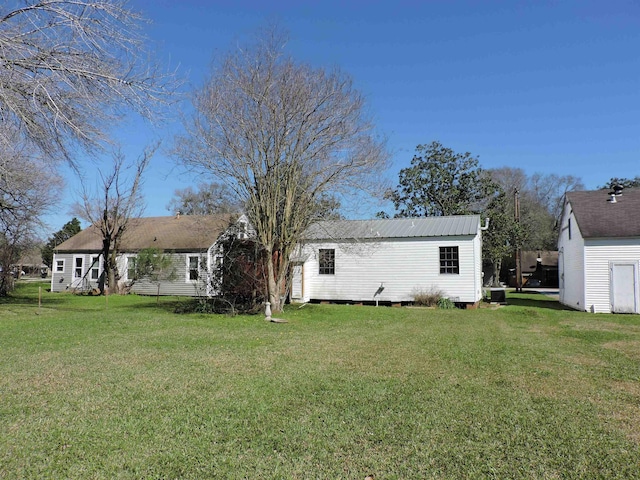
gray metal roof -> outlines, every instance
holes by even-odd
[[[615,203],[611,202],[609,190],[584,191],[570,192],[566,193],[566,201],[570,204],[582,235],[585,238],[640,237],[640,188],[623,189],[622,195],[616,197]]]
[[[397,238],[428,237],[474,235],[478,232],[481,218],[477,215],[465,215],[463,216],[453,216],[383,219],[361,220],[338,220],[318,222],[310,227],[305,234],[305,240],[352,239]]]

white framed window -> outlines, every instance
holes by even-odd
[[[65,263],[64,259],[57,259],[56,262],[55,267],[55,271],[60,273],[64,272]]]
[[[137,260],[138,260],[136,256],[127,256],[126,259],[126,264],[127,280],[137,280],[138,278]]]
[[[90,280],[94,281],[98,281],[100,272],[100,268],[101,264],[100,255],[92,255],[90,258],[90,266],[91,270],[90,275]]]
[[[186,265],[187,266],[186,279],[188,281],[197,281],[200,277],[200,257],[196,255],[188,255]]]

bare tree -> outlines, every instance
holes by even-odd
[[[131,219],[141,216],[144,210],[144,205],[140,191],[144,172],[158,147],[157,144],[146,149],[135,163],[127,163],[123,154],[118,151],[114,153],[112,170],[106,174],[99,171],[100,181],[95,192],[89,192],[85,187],[82,197],[82,204],[76,206],[77,215],[91,223],[100,233],[102,237],[102,244],[103,270],[99,278],[99,290],[103,295],[108,287],[110,293],[117,293],[119,276],[116,259],[120,251],[121,242]],[[132,174],[128,175],[130,169]]]
[[[73,161],[71,154],[73,147],[94,148],[106,139],[107,126],[127,109],[134,109],[149,119],[158,116],[158,106],[166,102],[177,85],[174,75],[162,72],[157,65],[152,64],[145,48],[146,40],[141,32],[144,21],[141,15],[128,8],[126,0],[8,0],[0,8],[0,138],[9,130],[18,131],[24,142],[34,146],[49,158]]]
[[[186,164],[204,170],[226,182],[243,202],[248,216],[256,232],[257,240],[266,253],[267,284],[268,298],[274,311],[280,311],[286,286],[290,255],[308,226],[320,218],[327,210],[327,199],[364,191],[383,191],[377,185],[388,156],[384,143],[375,136],[372,125],[364,112],[364,101],[361,94],[355,90],[349,77],[337,69],[329,71],[298,63],[282,53],[286,38],[277,29],[273,29],[248,48],[239,48],[224,57],[204,86],[194,94],[195,117],[188,127],[189,135],[177,141],[177,153]]]
[[[19,144],[17,137],[13,137],[14,142],[6,143],[0,138],[0,294],[5,294],[12,288],[11,268],[26,249],[31,248],[39,230],[42,226],[41,218],[53,205],[62,185],[61,179],[44,167],[44,163],[38,156],[33,156],[30,149]]]
[[[214,182],[210,183],[203,182],[198,184],[197,191],[190,187],[175,190],[174,197],[167,206],[167,209],[173,213],[178,212],[185,215],[204,215],[230,213],[236,213],[242,210],[241,203],[236,200],[233,192],[226,185]]]

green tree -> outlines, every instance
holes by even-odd
[[[140,251],[136,257],[129,258],[130,275],[131,285],[138,280],[145,280],[157,285],[157,299],[159,299],[161,285],[163,281],[173,281],[176,277],[176,271],[172,255],[164,253],[161,249],[150,247]]]
[[[457,153],[436,141],[426,145],[418,145],[410,167],[402,169],[399,174],[399,183],[395,191],[389,192],[388,196],[393,202],[397,212],[395,217],[437,216],[471,214],[481,212],[495,189],[488,177],[484,175],[477,158],[468,153]]]
[[[46,244],[42,247],[41,251],[43,263],[50,268],[52,268],[54,249],[63,242],[77,234],[82,230],[80,222],[75,216],[71,221],[65,223],[61,229],[48,238]]]
[[[640,187],[640,176],[637,176],[633,178],[616,177],[612,177],[605,185],[598,187],[598,189],[611,189],[615,186],[620,186],[624,188],[635,188]]]
[[[508,195],[501,189],[490,201],[484,212],[484,216],[490,219],[489,227],[487,231],[483,232],[482,239],[482,248],[483,260],[491,264],[491,286],[499,286],[500,282],[500,274],[503,262],[505,258],[513,256],[515,249],[517,245],[522,245],[523,239],[522,225],[515,220],[513,209],[513,203],[510,199],[510,195]]]

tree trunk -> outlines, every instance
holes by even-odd
[[[492,277],[492,286],[495,287],[500,287],[500,274],[502,262],[502,260],[500,259],[492,261],[492,266],[493,270]]]
[[[103,271],[99,277],[98,288],[101,295],[105,295],[106,285],[110,285],[110,261],[109,252],[111,244],[111,239],[107,236],[103,238],[102,252],[101,252],[103,259]]]
[[[266,255],[267,267],[267,290],[268,300],[271,305],[272,312],[282,312],[281,298],[279,289],[279,285],[277,281],[278,274],[274,260],[273,255]]]

